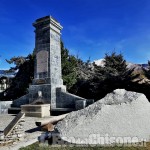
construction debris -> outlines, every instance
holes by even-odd
[[[117,89],[102,99],[89,106],[84,109],[77,111],[75,111],[67,115],[63,120],[58,122],[55,128],[60,133],[60,137],[65,141],[78,144],[101,144],[124,143],[131,143],[143,141],[149,141],[150,129],[149,127],[150,123],[150,104],[144,94],[134,92],[130,92],[123,89]],[[124,139],[127,138],[129,139]]]

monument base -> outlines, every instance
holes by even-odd
[[[39,97],[38,92],[41,91],[42,93],[42,98],[44,99],[44,103],[46,104],[50,104],[51,102],[51,85],[49,84],[42,84],[40,85],[30,85],[29,88],[29,102],[30,104],[35,101],[39,99]]]
[[[32,117],[49,117],[50,115],[50,104],[44,104],[36,105],[32,105],[28,104],[30,105],[22,105],[21,108],[21,112],[25,113],[25,116]]]

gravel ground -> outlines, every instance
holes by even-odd
[[[8,146],[4,146],[2,147],[1,145],[0,150],[16,150],[20,148],[20,147],[24,147],[29,145],[38,141],[38,137],[40,136],[42,132],[36,127],[35,122],[39,120],[40,119],[41,121],[41,118],[31,117],[25,117],[24,128],[26,135],[24,141],[18,142],[15,144]],[[3,131],[8,124],[12,121],[15,116],[16,115],[6,114],[2,114],[4,115],[0,115],[0,131]],[[45,119],[44,117],[43,119]]]

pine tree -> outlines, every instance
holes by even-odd
[[[150,81],[150,61],[148,61],[148,67],[147,68],[143,68],[144,74]]]
[[[85,75],[86,74],[90,73],[93,74],[86,79],[80,79],[77,83],[77,85],[72,88],[76,87],[76,94],[85,98],[88,98],[98,100],[104,97],[107,93],[111,92],[115,89],[117,88],[121,88],[125,87],[124,82],[125,84],[125,80],[128,75],[126,65],[127,67],[126,62],[121,54],[117,55],[116,53],[112,53],[111,55],[106,54],[104,60],[105,58],[105,65],[104,67],[98,66],[93,63],[94,69],[94,73],[89,72],[87,68]]]
[[[14,57],[9,60],[5,60],[10,64],[15,64],[15,67],[10,68],[9,72],[13,71],[17,71],[17,73],[15,77],[13,78],[9,88],[4,91],[4,92],[0,93],[0,99],[3,100],[9,100],[18,98],[24,95],[28,92],[27,89],[32,81],[34,74],[34,55],[32,54],[30,54],[26,57]],[[5,96],[4,95],[5,92]]]
[[[122,54],[118,54],[118,56],[114,51],[111,55],[105,54],[105,58],[104,59],[105,65],[104,70],[105,68],[105,74],[109,75],[110,76],[116,76],[120,77],[118,76],[122,77],[127,71],[127,67],[126,62],[124,59]]]
[[[68,90],[74,85],[72,84],[75,84],[77,80],[76,81],[77,77],[77,62],[78,62],[76,58],[75,57],[75,56],[69,54],[69,53],[68,49],[65,48],[63,42],[61,42],[61,53],[62,69],[62,76],[64,84],[66,85]]]

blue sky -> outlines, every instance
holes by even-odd
[[[71,54],[78,55],[81,59],[86,60],[90,57],[91,61],[102,58],[104,57],[105,53],[115,51],[118,53],[122,53],[127,61],[137,63],[146,63],[150,58],[150,0],[0,0],[0,69],[3,69],[11,67],[5,61],[5,59],[8,59],[14,56],[25,56],[32,52],[34,48],[34,29],[31,24],[38,18],[45,16],[50,15],[60,22],[63,27],[62,34],[62,38],[64,42],[65,47],[69,49]]]

